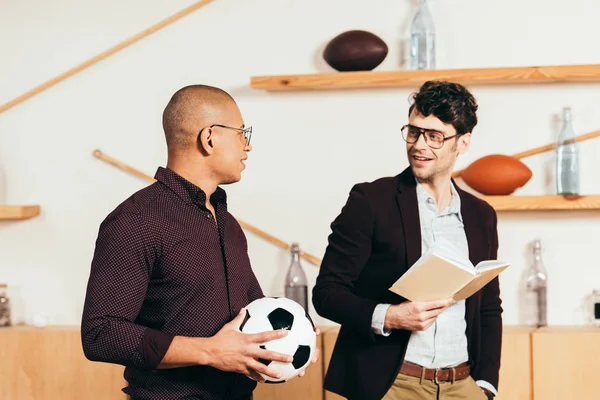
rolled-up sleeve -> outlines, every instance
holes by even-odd
[[[156,255],[157,239],[141,215],[130,213],[115,211],[104,220],[100,226],[92,261],[83,310],[81,327],[82,343],[85,355],[89,360],[113,363],[145,369],[154,369],[159,365],[174,337],[164,332],[134,323],[144,301]]]

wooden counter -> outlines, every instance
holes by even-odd
[[[107,400],[126,400],[127,396],[120,391],[125,385],[122,366],[104,363],[91,362],[85,358],[82,350],[79,327],[75,326],[41,328],[29,327],[0,328],[0,399],[15,400],[77,400],[89,398]],[[497,400],[532,400],[595,399],[600,398],[594,385],[597,367],[600,363],[600,328],[590,327],[547,327],[536,330],[528,327],[505,326],[504,331],[500,378],[500,390]],[[310,366],[305,377],[296,379],[284,384],[259,384],[254,394],[255,400],[337,400],[342,398],[322,389],[323,377],[327,369],[338,332],[338,327],[323,327],[317,343],[321,351],[321,362]]]
[[[75,326],[67,326],[38,328],[26,326],[0,328],[0,400],[78,400],[82,399],[125,400],[129,398],[120,390],[127,385],[123,376],[124,367],[107,363],[91,362],[85,358],[82,348],[79,327]],[[254,400],[322,400],[323,396],[322,382],[323,365],[321,361],[308,367],[305,376],[283,384],[259,384],[254,394]],[[321,352],[322,334],[317,341],[317,345]]]
[[[81,399],[124,400],[128,398],[121,390],[125,385],[123,374],[124,367],[112,364],[92,362],[85,358],[82,348],[79,327],[71,326],[38,328],[26,326],[22,327],[0,327],[0,398],[10,400],[69,400]]]
[[[535,331],[532,336],[533,354],[533,391],[535,399],[558,399],[577,399],[585,400],[600,399],[600,390],[597,386],[598,372],[600,365],[600,327],[565,327],[555,326],[542,328]]]

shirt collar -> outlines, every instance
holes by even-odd
[[[451,191],[452,197],[449,206],[442,210],[441,215],[452,214],[457,214],[462,223],[461,207],[461,203],[460,196],[453,183],[451,181]],[[419,204],[424,204],[431,203],[437,211],[437,208],[435,200],[424,188],[418,181],[417,184],[417,196]]]
[[[206,193],[200,188],[168,168],[160,167],[156,170],[155,179],[166,186],[187,203],[198,205],[202,207],[206,207]],[[212,195],[210,200],[212,204],[222,203],[226,205],[226,192],[222,188],[218,187]]]

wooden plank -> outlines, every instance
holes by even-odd
[[[108,155],[99,150],[95,150],[93,154],[95,157],[116,167],[126,172],[151,183],[155,181],[154,178],[131,166]],[[274,245],[286,250],[290,249],[291,245],[244,221],[237,219],[237,221],[243,229],[251,232]],[[301,251],[300,256],[304,259],[316,266],[320,266],[321,260],[318,258],[304,251]]]
[[[507,196],[483,196],[482,198],[492,206],[497,211],[544,211],[567,210],[600,210],[600,195],[578,196],[567,197],[558,195],[538,196],[518,196],[511,195]]]
[[[124,400],[128,398],[121,390],[126,384],[123,378],[123,367],[119,365],[93,362],[86,359],[83,353],[79,326],[54,328],[14,327],[0,328],[0,399],[33,400],[41,399],[50,400],[69,400],[93,398],[112,400]]]
[[[40,206],[36,205],[29,205],[27,206],[0,206],[0,220],[21,220],[35,217],[39,215],[40,211]]]
[[[356,72],[336,72],[320,74],[283,75],[271,76],[257,76],[251,77],[250,85],[252,88],[273,91],[327,90],[341,89],[378,88],[388,87],[415,88],[428,80],[449,80],[471,86],[480,85],[524,84],[545,83],[592,82],[600,82],[600,64],[580,65],[542,66],[494,68],[453,69],[439,70],[360,71]]]
[[[13,107],[57,84],[77,74],[99,62],[128,47],[146,37],[190,14],[214,0],[201,0],[170,16],[128,39],[76,66],[32,89],[7,103],[0,106],[0,113],[1,113]]]
[[[600,357],[600,330],[596,327],[587,327],[542,328],[533,333],[533,372],[534,380],[533,392],[535,400],[554,399],[598,399],[598,390],[595,385]]]
[[[524,151],[517,153],[512,155],[513,158],[520,159],[528,157],[550,151],[555,149],[557,145],[557,142],[553,142],[548,144]],[[579,135],[572,139],[566,140],[565,144],[576,142],[581,142],[598,137],[600,137],[600,130],[594,131]],[[459,177],[466,169],[460,169],[452,173],[453,178]]]

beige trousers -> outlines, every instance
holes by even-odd
[[[406,375],[402,374],[398,374],[392,386],[382,400],[487,400],[487,397],[483,391],[470,376],[464,379],[453,382],[441,382],[438,384],[432,381]]]

